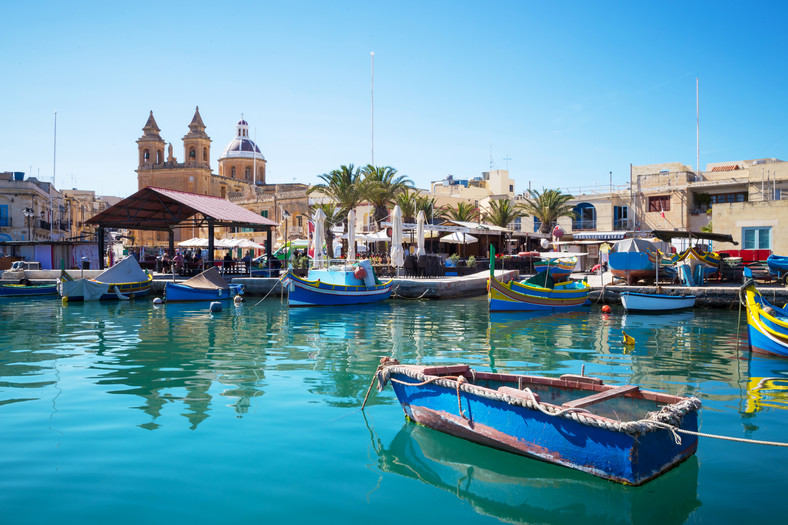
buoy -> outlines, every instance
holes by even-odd
[[[153,299],[153,304],[155,305],[159,305],[163,302],[161,298],[157,297]]]
[[[68,301],[68,297],[67,296],[63,296],[62,299],[62,304],[63,306],[67,305]]]
[[[236,305],[240,305],[243,301],[243,299],[241,296],[237,295],[236,295],[233,300]]]
[[[625,345],[634,345],[636,341],[635,340],[635,339],[624,332],[622,331],[623,336],[622,343]]]
[[[601,310],[603,313],[608,314],[612,312],[612,310],[610,306],[608,305],[603,305],[601,309]]]
[[[221,302],[215,301],[216,302],[211,302],[209,308],[210,312],[221,312],[222,310],[222,306]]]
[[[366,276],[366,271],[363,267],[359,266],[354,271],[354,275],[357,279],[361,280],[365,278]]]

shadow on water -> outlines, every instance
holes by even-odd
[[[469,503],[477,513],[513,523],[643,523],[683,523],[700,504],[697,494],[698,482],[698,459],[694,456],[671,471],[641,487],[624,486],[566,468],[488,448],[432,430],[407,421],[387,446],[370,430],[372,445],[378,459],[378,467],[381,471],[413,479],[448,492]]]

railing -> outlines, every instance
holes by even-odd
[[[572,230],[575,231],[592,230],[596,230],[596,220],[573,220],[572,223]]]
[[[630,220],[628,219],[618,219],[613,221],[613,228],[615,231],[628,230],[632,229],[630,225]]]

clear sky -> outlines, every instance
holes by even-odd
[[[769,157],[788,160],[788,40],[784,36],[787,2],[667,1],[417,1],[377,2],[315,1],[191,2],[4,2],[0,10],[3,32],[0,57],[0,171],[24,171],[49,182],[53,173],[54,111],[57,115],[56,186],[95,190],[101,194],[126,196],[136,191],[137,144],[150,110],[179,161],[183,161],[182,138],[198,104],[212,142],[212,168],[232,137],[242,112],[266,159],[268,183],[318,182],[317,176],[349,162],[360,166],[371,162],[371,55],[374,51],[374,164],[393,166],[423,188],[449,174],[470,179],[493,167],[509,170],[519,192],[529,188],[569,188],[609,183],[626,184],[631,164],[678,162],[696,165],[696,77],[700,83],[700,164]]]

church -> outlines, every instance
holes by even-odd
[[[143,130],[143,134],[138,140],[138,190],[150,186],[224,198],[278,222],[283,222],[283,214],[294,217],[288,232],[281,231],[280,236],[299,237],[305,235],[306,220],[309,214],[306,193],[307,186],[302,184],[266,184],[266,160],[259,148],[249,137],[249,124],[242,118],[236,125],[235,136],[227,145],[218,159],[218,174],[211,170],[211,139],[205,131],[206,127],[197,106],[187,134],[183,138],[183,160],[179,162],[174,153],[172,143],[167,143],[160,134],[160,130],[151,111]],[[163,247],[167,245],[167,233],[138,231],[133,233],[135,246]],[[195,229],[177,229],[175,233],[175,242],[207,234]],[[257,241],[254,232],[245,232],[241,235]],[[231,233],[217,231],[218,236]]]

